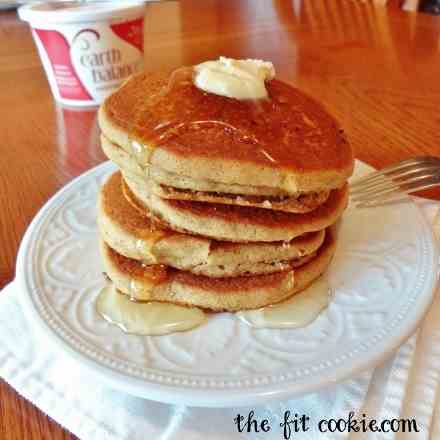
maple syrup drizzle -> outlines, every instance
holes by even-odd
[[[154,218],[150,217],[148,218],[149,224],[149,228],[141,233],[135,243],[135,246],[139,256],[143,255],[148,254],[152,255],[154,259],[154,263],[158,264],[158,259],[155,253],[156,247],[160,241],[174,234],[171,230],[162,228],[164,226],[158,224]]]
[[[255,151],[263,156],[272,163],[278,162],[267,150],[264,145],[251,131],[240,128],[222,120],[218,116],[205,119],[200,119],[195,111],[194,120],[191,111],[187,114],[187,110],[183,108],[177,116],[173,114],[170,120],[159,120],[155,127],[149,128],[148,118],[153,118],[155,106],[168,105],[164,101],[174,93],[187,89],[189,94],[194,87],[194,78],[195,72],[193,67],[181,67],[172,72],[166,85],[157,93],[148,97],[143,96],[138,98],[135,110],[135,114],[129,136],[132,153],[141,165],[148,166],[152,153],[157,146],[165,143],[171,139],[189,131],[210,129],[208,127],[220,126],[227,132],[236,137],[239,142],[253,144],[257,147]],[[266,106],[272,103],[270,98],[248,101],[250,118],[258,125],[258,120],[267,110]],[[199,91],[202,96],[208,92]]]
[[[137,262],[135,264],[140,264],[142,270],[137,272],[139,273],[130,279],[129,286],[129,299],[136,302],[142,296],[142,292],[146,291],[146,286],[151,289],[166,281],[169,278],[171,270],[168,266],[161,264],[149,264]]]
[[[149,230],[145,234],[145,239],[143,236],[136,241],[136,247],[139,252],[144,248],[147,253],[149,248],[154,249],[154,246],[163,239],[173,234],[169,229],[167,229],[157,220],[151,214],[134,195],[130,189],[126,181],[121,178],[122,193],[129,204],[140,214],[148,219],[149,223]],[[144,182],[141,184],[148,184],[148,182]],[[152,197],[150,193],[148,197]]]

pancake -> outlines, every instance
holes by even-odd
[[[132,175],[123,172],[124,180],[125,195],[138,210],[147,209],[163,224],[176,231],[201,235],[223,241],[242,242],[262,242],[289,241],[306,233],[323,230],[333,224],[340,218],[348,203],[348,186],[331,191],[328,200],[312,212],[301,214],[289,213],[251,207],[236,206],[189,201],[163,199],[153,194],[149,194],[146,186]]]
[[[259,187],[250,185],[245,186],[234,184],[229,185],[211,180],[200,180],[166,171],[158,166],[152,169],[147,165],[143,166],[139,164],[133,154],[129,153],[119,146],[108,139],[102,133],[101,138],[102,148],[107,157],[122,169],[141,177],[146,177],[150,176],[154,182],[163,185],[171,184],[174,188],[183,189],[199,188],[201,191],[226,193],[231,194],[263,195],[274,196],[284,196],[288,193],[284,191],[266,186]]]
[[[120,89],[108,97],[100,108],[98,119],[102,131],[107,138],[135,157],[140,166],[150,166],[150,174],[161,171],[163,175],[182,176],[193,191],[205,191],[197,182],[214,182],[227,187],[241,187],[240,194],[248,194],[248,187],[258,188],[258,195],[268,195],[278,192],[296,195],[300,192],[318,192],[342,187],[352,173],[354,161],[351,148],[344,134],[335,120],[320,104],[297,89],[276,79],[265,82],[269,98],[255,101],[233,99],[202,91],[193,85],[191,68],[177,70],[171,75],[145,73],[134,76],[122,85]],[[175,188],[172,180],[162,183]],[[231,188],[221,192],[233,194]]]
[[[152,186],[152,192],[159,197],[174,200],[186,200],[213,203],[231,205],[248,206],[294,213],[304,213],[312,211],[325,202],[328,198],[330,191],[326,190],[315,192],[302,193],[295,197],[281,197],[259,196],[240,195],[210,192],[204,192],[178,189],[168,186],[156,184]]]
[[[150,191],[160,197],[178,200],[190,200],[233,205],[258,207],[268,209],[299,213],[310,212],[326,201],[329,195],[329,190],[323,190],[319,192],[300,192],[294,195],[286,195],[286,193],[259,195],[261,188],[255,187],[248,188],[247,194],[242,194],[242,187],[238,186],[232,188],[225,185],[219,185],[214,182],[204,181],[196,181],[186,176],[177,176],[159,169],[150,173],[149,166],[143,167],[136,162],[135,158],[124,150],[108,140],[105,136],[101,136],[101,142],[103,150],[109,159],[119,166],[124,171],[135,175],[137,179],[142,179],[145,185],[148,185]],[[190,188],[197,187],[202,190],[195,191]],[[224,191],[229,189],[236,192],[230,193]],[[172,186],[168,185],[171,181]]]
[[[203,237],[179,233],[152,223],[146,212],[141,213],[131,205],[123,195],[121,174],[118,172],[113,174],[101,188],[98,206],[98,224],[102,239],[119,254],[149,264],[162,264],[197,274],[213,277],[220,277],[271,273],[302,264],[311,258],[324,241],[325,231],[320,231],[304,235],[289,242],[259,243],[236,243],[220,242]]]
[[[332,231],[327,232],[325,241],[313,259],[299,268],[286,270],[270,274],[246,277],[210,278],[163,266],[144,266],[141,262],[121,256],[102,241],[101,248],[106,273],[119,291],[128,295],[134,300],[147,301],[160,301],[189,306],[195,306],[216,311],[234,311],[257,308],[282,301],[306,288],[326,270],[335,252],[336,242]]]

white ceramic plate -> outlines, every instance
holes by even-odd
[[[34,219],[23,240],[17,261],[17,278],[21,284],[25,308],[53,341],[111,386],[135,395],[164,402],[213,407],[251,405],[310,391],[349,377],[382,361],[412,333],[430,305],[437,276],[438,255],[430,228],[418,208],[410,201],[396,205],[366,209],[348,209],[342,223],[337,253],[329,271],[329,277],[335,296],[329,308],[314,322],[306,328],[293,330],[253,330],[228,313],[215,315],[206,325],[188,332],[158,337],[143,337],[125,334],[102,319],[95,311],[94,301],[104,282],[98,249],[95,206],[99,186],[115,166],[105,163],[77,178],[54,196]],[[370,169],[358,161],[356,175],[363,174]]]

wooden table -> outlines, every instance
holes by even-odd
[[[183,0],[149,4],[146,19],[146,66],[147,70],[172,68],[224,55],[237,58],[260,58],[274,61],[279,75],[322,101],[339,120],[346,131],[359,159],[378,167],[412,156],[425,154],[440,155],[440,17],[402,12],[394,0],[385,8],[357,0]],[[1,136],[0,177],[0,241],[2,248],[0,255],[0,288],[13,279],[16,254],[20,240],[28,224],[46,200],[72,178],[104,160],[98,141],[95,110],[74,110],[57,107],[53,100],[27,25],[20,22],[12,12],[0,13],[0,132]],[[22,398],[4,382],[0,382],[0,438],[6,440],[69,439],[73,437]],[[440,199],[439,191],[429,194]]]

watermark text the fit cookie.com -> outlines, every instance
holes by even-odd
[[[365,432],[385,432],[407,432],[411,433],[416,432],[421,432],[416,419],[385,419],[379,420],[368,418],[364,413],[360,417],[356,417],[354,412],[349,412],[348,417],[322,419],[315,422],[315,429],[322,433]],[[288,410],[284,412],[282,423],[281,421],[278,426],[273,427],[268,419],[256,419],[254,411],[250,411],[247,415],[238,414],[233,420],[238,432],[257,433],[267,433],[279,428],[281,437],[286,440],[295,440],[294,434],[309,431],[312,427],[312,422],[310,417],[305,414],[292,413]]]

